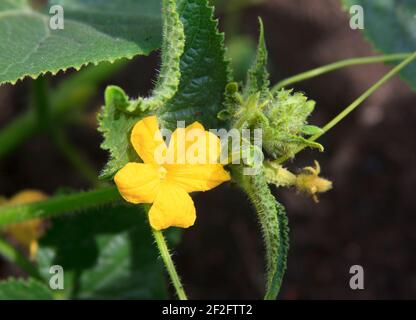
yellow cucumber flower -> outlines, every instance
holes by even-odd
[[[173,226],[187,228],[193,225],[196,219],[196,212],[194,204],[188,193],[198,191],[206,191],[214,188],[224,182],[230,180],[230,175],[218,161],[221,150],[220,139],[212,133],[206,131],[200,123],[196,122],[185,128],[178,128],[173,132],[168,147],[163,139],[156,116],[149,116],[137,122],[132,131],[131,142],[135,150],[144,163],[129,163],[119,170],[115,176],[114,180],[120,193],[125,200],[133,204],[146,203],[153,203],[149,212],[149,220],[152,227],[158,231]]]
[[[10,225],[5,229],[6,233],[20,245],[24,248],[29,251],[29,255],[31,260],[35,259],[38,249],[38,239],[42,236],[44,231],[43,224],[41,219],[34,219]],[[13,196],[10,200],[2,204],[5,205],[15,205],[24,204],[41,201],[46,199],[47,197],[44,193],[34,190],[25,190],[20,192]]]

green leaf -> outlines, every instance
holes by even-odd
[[[185,51],[181,58],[181,78],[178,92],[164,107],[159,110],[158,114],[162,121],[162,126],[171,129],[176,129],[178,119],[185,121],[189,124],[195,121],[199,121],[207,128],[220,128],[223,124],[217,117],[218,112],[223,108],[224,91],[229,79],[228,63],[225,59],[224,36],[218,32],[218,21],[213,19],[213,8],[209,6],[207,0],[178,0],[178,7],[185,30]]]
[[[271,224],[270,227],[275,228],[279,225],[278,242],[274,244],[275,248],[271,257],[270,258],[272,261],[272,268],[268,270],[268,285],[264,299],[267,300],[274,300],[279,293],[283,280],[284,275],[287,267],[287,259],[289,247],[289,231],[288,220],[284,206],[275,200],[274,204],[276,209],[277,215],[277,224],[275,225]]]
[[[362,6],[364,13],[364,28],[363,32],[366,38],[372,43],[376,50],[387,54],[412,52],[416,51],[416,2],[413,0],[403,0],[399,1],[393,0],[341,0],[347,12],[351,6],[358,5]],[[409,83],[413,90],[416,90],[416,62],[407,67],[400,73],[402,78]]]
[[[99,131],[104,135],[104,140],[101,147],[110,152],[110,158],[101,175],[101,178],[111,178],[116,171],[128,162],[132,160],[138,160],[137,156],[131,147],[129,137],[131,129],[136,122],[145,115],[145,111],[152,111],[161,107],[177,92],[180,79],[180,58],[183,53],[185,41],[184,38],[184,28],[176,9],[176,2],[173,0],[163,0],[163,30],[164,28],[162,51],[162,65],[156,86],[150,98],[140,98],[130,101],[128,97],[121,88],[114,86],[107,87],[105,94],[105,104],[99,116]]]
[[[161,66],[156,85],[150,97],[146,98],[139,98],[124,106],[119,110],[136,115],[141,115],[146,111],[159,109],[174,96],[178,89],[180,78],[180,58],[184,52],[185,40],[184,27],[177,12],[175,0],[162,0],[163,35]]]
[[[102,61],[112,61],[124,57],[131,58],[137,55],[146,55],[159,47],[161,38],[161,25],[160,2],[153,0],[114,0],[110,1],[104,0],[87,1],[81,0],[52,0],[46,7],[44,12],[35,11],[25,1],[9,0],[0,2],[0,83],[14,83],[19,79],[29,76],[35,78],[47,72],[54,74],[61,70],[65,70],[71,67],[78,69],[87,64],[92,63],[96,64]],[[64,29],[52,30],[49,25],[52,14],[48,14],[51,5],[61,5],[64,10]]]
[[[123,90],[116,86],[108,86],[105,92],[105,104],[98,118],[99,126],[98,130],[101,132],[104,138],[101,148],[109,151],[110,155],[109,159],[100,176],[103,179],[109,179],[121,168],[127,163],[139,157],[135,153],[130,143],[130,138],[131,130],[134,125],[141,117],[128,114],[120,111],[122,108],[126,108],[129,104],[129,99]]]
[[[248,71],[246,85],[244,89],[244,96],[246,99],[250,96],[259,92],[260,92],[261,98],[268,98],[269,94],[269,88],[270,84],[269,77],[269,73],[267,69],[268,58],[268,54],[265,41],[264,34],[264,27],[261,18],[259,18],[260,32],[257,51],[256,58],[252,66]]]
[[[52,293],[50,289],[44,284],[32,278],[26,280],[11,278],[7,279],[7,280],[0,282],[0,300],[48,300],[53,299]]]
[[[238,180],[240,185],[247,195],[256,210],[258,219],[261,227],[266,249],[267,273],[267,278],[266,293],[264,299],[269,300],[276,299],[280,289],[286,268],[286,264],[289,247],[289,235],[288,220],[285,212],[285,208],[275,199],[270,190],[265,176],[263,171],[256,175],[245,175],[239,170],[235,170],[232,177]]]
[[[80,72],[74,73],[67,77],[50,91],[49,97],[51,102],[51,116],[54,122],[58,124],[69,122],[78,116],[80,112],[84,109],[87,103],[96,93],[100,84],[126,64],[126,60],[120,60],[115,63],[111,63],[103,62],[96,66],[91,66],[84,68]],[[32,137],[41,130],[36,112],[30,107],[26,112],[20,115],[0,130],[0,158],[7,156],[16,148],[29,138]]]
[[[301,130],[301,133],[308,136],[312,136],[317,134],[321,134],[324,132],[323,129],[317,126],[313,125],[304,125]]]
[[[161,126],[172,130],[176,128],[176,121],[181,120],[185,121],[189,124],[195,121],[199,121],[207,128],[221,128],[221,123],[216,114],[223,108],[224,89],[228,79],[228,64],[224,59],[225,50],[223,45],[224,39],[223,35],[218,33],[218,23],[213,18],[213,8],[207,5],[207,0],[183,0],[178,2],[178,9],[185,32],[185,48],[180,60],[180,82],[176,94],[165,104],[157,110]],[[105,94],[106,102],[99,117],[100,129],[104,137],[102,148],[110,151],[110,159],[101,176],[106,179],[110,178],[123,166],[130,161],[137,161],[138,159],[130,144],[130,132],[135,123],[150,113],[137,114],[133,115],[119,110],[127,110],[136,101],[131,101],[120,87],[108,87]],[[175,77],[175,73],[164,76],[171,76]],[[175,46],[174,42],[169,46]]]
[[[65,280],[65,289],[64,296],[68,298],[85,299],[159,299],[167,297],[167,288],[162,266],[147,221],[147,216],[141,206],[134,206],[119,204],[113,206],[91,209],[86,212],[56,218],[51,221],[52,227],[40,241],[40,248],[37,258],[41,273],[45,279],[50,279],[49,269],[51,265],[60,265],[64,268]]]

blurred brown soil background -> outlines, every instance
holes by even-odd
[[[318,159],[322,167],[322,175],[334,181],[334,190],[320,196],[320,203],[316,204],[309,198],[292,190],[275,190],[276,197],[286,206],[291,228],[291,246],[288,261],[288,269],[280,295],[281,299],[383,299],[416,298],[416,198],[414,194],[416,183],[416,132],[414,123],[416,119],[416,94],[403,82],[396,78],[377,92],[346,120],[337,126],[319,141],[326,147],[325,153],[307,150],[288,165],[291,169],[296,170]],[[229,299],[261,298],[264,288],[264,255],[262,242],[255,216],[244,194],[230,186],[222,186],[212,191],[194,195],[198,216],[197,225],[184,232],[182,243],[175,251],[174,257],[190,297],[198,299],[214,298]],[[257,15],[264,19],[273,83],[283,78],[332,62],[348,58],[376,54],[359,32],[350,29],[347,15],[336,0],[270,0],[244,10],[240,20],[239,33],[258,37]],[[51,193],[59,187],[87,188],[88,184],[72,168],[45,136],[34,136],[7,158],[0,160],[0,194],[9,196],[22,189],[35,188]],[[350,103],[390,69],[386,66],[378,64],[344,69],[296,85],[296,89],[304,92],[318,104],[310,123],[323,125]],[[158,61],[158,54],[137,58],[126,68],[103,85],[90,106],[91,114],[101,105],[105,84],[121,85],[131,95],[146,94],[151,87]],[[66,128],[70,139],[95,166],[98,172],[105,162],[107,154],[99,148],[101,138],[93,126],[75,124]],[[0,87],[0,129],[25,109],[30,81],[26,80],[17,85]],[[354,291],[349,288],[349,267],[356,264],[362,265],[365,272],[365,289]],[[18,272],[4,261],[0,259],[0,278]],[[65,76],[61,74],[54,82]]]

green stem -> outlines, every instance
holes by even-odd
[[[50,105],[50,101],[47,90],[47,84],[45,78],[40,77],[33,81],[32,90],[32,97],[34,104],[37,120],[39,124],[40,128],[49,132],[53,131],[51,118]]]
[[[152,228],[152,232],[157,244],[159,251],[172,282],[178,296],[180,300],[188,300],[186,295],[175,267],[170,254],[165,240],[162,232]]]
[[[400,54],[395,54],[379,56],[371,57],[362,57],[343,60],[323,66],[304,72],[283,80],[279,82],[272,88],[272,93],[280,89],[289,85],[303,81],[323,74],[346,67],[350,66],[384,62],[401,61],[411,56],[411,53],[402,53]]]
[[[99,189],[87,192],[83,192],[53,197],[44,201],[22,205],[10,206],[0,208],[0,228],[7,225],[37,218],[46,218],[56,216],[73,211],[78,211],[91,208],[98,206],[112,203],[121,199],[117,188],[113,186]]]
[[[4,256],[5,258],[11,262],[16,264],[17,265],[30,276],[34,278],[41,279],[40,275],[38,271],[32,263],[11,245],[7,242],[0,238],[0,255]]]
[[[50,92],[51,116],[52,121],[57,124],[66,123],[69,119],[73,119],[72,115],[77,114],[97,91],[99,84],[115,72],[121,69],[127,63],[123,60],[112,64],[108,63],[103,63],[97,66],[92,67],[88,67],[68,77]],[[0,158],[5,157],[25,141],[35,134],[43,130],[39,125],[37,114],[31,108],[5,127],[0,130]],[[71,110],[71,116],[67,115]]]
[[[78,149],[71,144],[65,135],[61,130],[56,129],[54,133],[52,138],[56,146],[59,150],[73,167],[81,173],[85,179],[89,181],[92,186],[97,187],[100,185],[99,181],[97,177],[97,172],[93,169],[92,165],[88,162]]]
[[[57,125],[53,121],[51,104],[46,82],[44,78],[37,78],[33,84],[33,98],[40,128],[48,133],[51,139],[60,152],[61,152],[70,164],[83,175],[85,179],[91,183],[91,185],[96,186],[98,185],[97,173],[92,167],[86,159],[80,154],[79,150],[70,143],[66,137],[63,131],[59,129]]]
[[[284,208],[276,199],[271,192],[266,179],[264,172],[254,175],[244,175],[242,167],[236,166],[231,170],[234,179],[248,196],[256,211],[261,228],[266,251],[267,271],[267,278],[265,300],[274,300],[278,295],[286,269],[286,264],[289,247],[289,236],[288,219]]]
[[[8,154],[21,144],[40,130],[35,113],[31,110],[25,113],[17,118],[4,128],[0,132],[0,159]]]
[[[397,74],[404,68],[416,59],[416,51],[406,59],[398,65],[385,75],[347,107],[329,122],[321,129],[323,129],[321,133],[315,135],[308,139],[308,141],[314,141],[326,133],[346,117],[363,102],[377,90],[389,80]],[[279,160],[279,164],[289,159],[288,157],[284,157]],[[298,148],[295,152],[295,155],[306,147],[304,146]]]

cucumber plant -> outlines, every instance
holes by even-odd
[[[354,4],[362,5],[369,14],[368,28],[364,33],[376,47],[387,55],[355,58],[338,62],[296,75],[272,85],[269,77],[266,29],[260,18],[258,45],[255,58],[242,83],[234,79],[230,61],[212,6],[205,0],[114,0],[110,1],[50,0],[44,9],[35,9],[26,0],[8,0],[0,3],[0,84],[13,84],[26,77],[34,78],[34,108],[0,132],[0,157],[10,152],[20,143],[36,132],[46,130],[75,167],[85,174],[97,188],[86,192],[62,190],[44,200],[15,202],[11,199],[3,199],[0,209],[0,229],[11,237],[24,233],[28,221],[50,219],[52,225],[44,234],[36,233],[29,241],[34,259],[30,261],[6,240],[0,240],[0,253],[20,266],[29,276],[28,280],[10,279],[0,283],[0,299],[103,298],[163,298],[167,296],[162,266],[156,259],[160,255],[179,298],[188,298],[168,249],[179,241],[180,231],[169,226],[188,227],[194,223],[195,208],[188,192],[206,191],[228,180],[246,193],[257,216],[264,240],[266,256],[265,299],[276,299],[284,279],[290,240],[289,223],[285,208],[271,192],[270,185],[281,187],[294,187],[318,201],[318,194],[332,189],[332,182],[321,177],[319,164],[304,168],[300,174],[291,173],[284,165],[306,147],[323,153],[324,147],[317,141],[393,76],[400,74],[415,88],[414,68],[416,35],[415,21],[408,19],[408,10],[416,8],[413,3],[404,1],[388,19],[390,26],[399,26],[398,36],[388,32],[381,37],[370,22],[386,15],[385,8],[397,6],[394,0],[386,0],[387,6],[380,8],[371,0],[342,0],[345,9]],[[148,54],[160,48],[161,61],[153,91],[146,97],[129,97],[123,88],[110,84],[103,94],[104,104],[98,116],[99,130],[103,137],[102,149],[108,152],[110,159],[99,175],[89,169],[77,152],[67,141],[59,128],[74,105],[84,105],[97,90],[99,83],[123,64],[118,60]],[[395,67],[322,128],[309,123],[308,119],[317,104],[304,94],[293,89],[295,83],[347,66],[378,62],[399,62]],[[176,130],[168,141],[163,141],[164,150],[178,152],[179,134],[195,127],[202,129],[204,137],[213,137],[209,129],[227,129],[242,134],[246,130],[262,130],[262,139],[260,147],[251,136],[241,139],[249,147],[239,155],[244,159],[258,160],[183,167],[158,162],[158,171],[153,171],[154,159],[147,152],[164,130]],[[48,286],[51,265],[62,265],[65,270],[65,290],[52,291]],[[49,17],[48,8],[53,5],[63,6],[66,24],[62,30],[51,30],[48,26]],[[54,91],[49,91],[43,75],[49,73],[53,75],[74,67],[78,72],[62,82]],[[155,187],[147,187],[147,175]],[[256,174],[246,174],[246,169],[254,169]],[[178,128],[178,122],[186,124],[187,128]],[[257,154],[253,159],[246,154]]]

